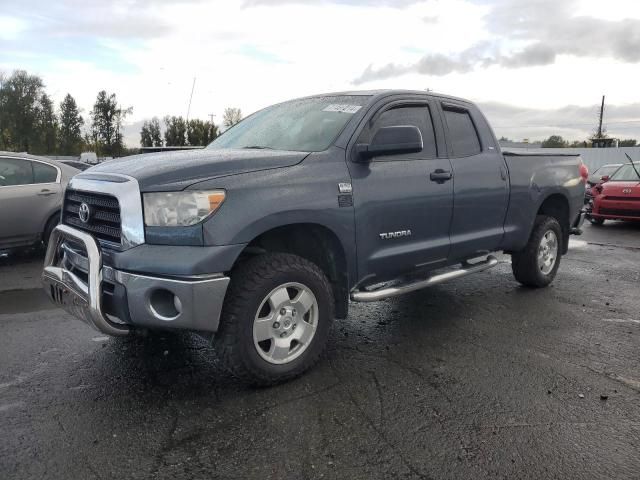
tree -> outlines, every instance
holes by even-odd
[[[242,120],[242,113],[240,108],[236,108],[230,107],[232,108],[226,108],[223,115],[223,124],[225,128],[229,128],[238,123]]]
[[[150,126],[148,121],[144,121],[140,133],[140,143],[141,147],[153,147],[153,142],[151,137]]]
[[[42,140],[40,127],[43,97],[44,93],[44,85],[41,77],[30,75],[24,70],[17,70],[10,76],[0,78],[0,150],[31,151],[31,149],[40,147]],[[44,97],[46,102],[49,97]]]
[[[37,129],[39,133],[38,144],[32,149],[34,153],[49,154],[55,153],[57,149],[58,138],[58,121],[54,109],[53,102],[45,92],[40,98],[40,108],[38,112],[37,123]]]
[[[552,135],[547,139],[542,142],[541,147],[544,148],[564,148],[568,146],[568,142],[564,140],[562,136],[556,135]]]
[[[572,144],[568,145],[573,148],[586,148],[587,146],[587,142],[585,141],[581,141],[577,140],[570,143]]]
[[[77,155],[81,152],[83,143],[81,129],[84,123],[84,121],[77,106],[75,99],[68,93],[60,104],[59,125],[59,150],[62,155]]]
[[[186,131],[187,127],[184,118],[181,116],[178,117],[174,116],[165,116],[164,122],[166,127],[164,137],[165,135],[165,142],[166,146],[186,146]]]
[[[218,127],[210,121],[204,121],[197,119],[191,119],[187,125],[187,140],[189,145],[194,146],[205,146],[218,136]]]
[[[203,138],[203,145],[207,145],[217,138],[220,134],[219,127],[212,122],[208,121],[205,124],[205,134]]]
[[[153,117],[150,121],[146,121],[144,122],[140,133],[141,137],[140,143],[142,147],[163,147],[163,139],[161,133],[159,121],[157,117]]]
[[[152,142],[152,146],[157,147],[163,147],[163,140],[161,132],[159,119],[157,117],[153,117],[149,124],[150,133]]]
[[[633,139],[623,139],[625,140],[620,140],[619,145],[621,147],[634,147],[638,145],[638,144],[637,140]]]
[[[126,116],[132,113],[132,107],[126,108],[122,108],[118,103],[115,94],[108,94],[105,90],[101,90],[98,94],[93,108],[91,112],[92,123],[91,128],[91,136],[95,141],[95,145],[99,153],[104,155],[115,156],[121,155],[124,147],[121,133],[122,123]]]

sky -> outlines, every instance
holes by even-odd
[[[482,107],[499,137],[536,140],[557,133],[571,140],[583,140],[594,130],[601,96],[606,95],[605,124],[610,136],[640,139],[640,0],[379,0],[111,0],[0,0],[0,73],[22,68],[43,78],[48,91],[58,103],[68,93],[72,93],[87,117],[99,89],[116,93],[121,105],[134,107],[125,127],[126,143],[138,146],[141,122],[154,116],[187,115],[192,87],[193,93],[189,117],[221,121],[224,107],[239,107],[245,115],[271,104],[304,95],[345,90],[393,88],[426,89],[471,99]]]

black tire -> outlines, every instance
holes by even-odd
[[[60,222],[60,215],[56,214],[49,219],[47,223],[43,232],[42,241],[46,249],[48,245],[49,240],[53,230]]]
[[[597,226],[601,226],[604,224],[605,220],[606,219],[600,218],[589,217],[589,221],[590,221],[592,225]]]
[[[555,218],[538,214],[536,218],[533,229],[528,242],[523,250],[512,254],[512,270],[515,277],[518,282],[525,286],[535,288],[539,288],[548,286],[556,276],[560,263],[562,252],[563,238],[563,234],[561,226]],[[557,252],[554,265],[548,273],[543,273],[538,264],[538,254],[541,243],[544,237],[550,230],[556,235],[557,243]]]
[[[284,382],[300,375],[317,363],[326,346],[334,316],[334,305],[331,285],[325,275],[316,265],[305,259],[292,254],[278,253],[268,253],[251,258],[233,270],[223,309],[219,329],[214,340],[215,347],[219,354],[224,368],[242,381],[253,385],[266,386]],[[264,300],[274,289],[291,282],[299,283],[311,290],[317,302],[317,324],[315,332],[307,347],[299,356],[288,363],[280,364],[270,363],[260,355],[254,342],[253,331],[254,320]]]

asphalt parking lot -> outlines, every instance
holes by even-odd
[[[349,320],[336,322],[333,341],[324,360],[306,376],[270,390],[243,387],[220,370],[211,347],[194,335],[170,334],[128,339],[107,339],[50,304],[38,286],[42,253],[30,252],[0,260],[0,473],[6,479],[205,478],[363,478],[469,479],[482,478],[640,478],[640,225],[609,222],[602,228],[587,226],[584,235],[575,239],[552,288],[532,291],[517,286],[506,263],[492,270],[451,283],[376,304],[353,304]]]

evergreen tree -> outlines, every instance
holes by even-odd
[[[187,128],[185,120],[182,116],[166,116],[164,120],[166,128],[165,131],[165,146],[186,146],[186,132]]]
[[[84,122],[76,103],[75,99],[68,93],[60,104],[59,125],[59,150],[62,155],[77,155],[81,152],[83,144],[81,128]]]

